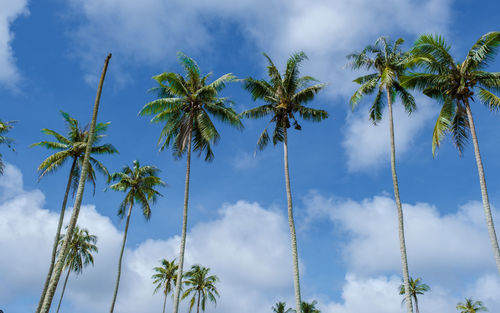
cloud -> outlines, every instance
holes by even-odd
[[[19,80],[20,76],[16,63],[11,43],[14,38],[14,34],[10,29],[11,25],[19,16],[28,14],[28,0],[3,0],[0,5],[0,68],[2,69],[0,72],[0,83],[5,85],[8,88],[14,88]]]
[[[314,2],[303,0],[280,1],[250,0],[233,1],[223,0],[205,1],[201,0],[187,1],[176,0],[170,1],[146,0],[139,3],[132,0],[71,0],[71,11],[83,17],[83,22],[72,35],[77,44],[75,51],[86,66],[90,61],[97,65],[108,51],[119,54],[125,64],[165,65],[165,60],[171,60],[174,53],[179,50],[197,54],[211,54],[215,51],[223,58],[231,57],[217,50],[218,47],[227,45],[228,32],[244,39],[234,44],[236,49],[226,50],[232,55],[246,44],[256,48],[254,52],[245,49],[246,57],[252,60],[252,53],[262,62],[258,52],[265,51],[278,61],[283,61],[292,51],[303,50],[312,58],[306,65],[306,71],[331,84],[328,93],[335,95],[347,95],[353,90],[351,81],[354,74],[343,69],[346,55],[372,42],[381,35],[403,34],[407,36],[414,36],[423,32],[445,32],[449,21],[451,0],[429,0],[418,2],[407,0],[373,1],[368,0],[342,1],[319,0]]]
[[[241,201],[221,206],[214,219],[193,226],[188,234],[185,269],[196,263],[212,268],[211,272],[220,278],[218,288],[221,295],[216,308],[217,312],[242,312],[267,311],[279,295],[286,299],[292,295],[292,270],[287,223],[283,215],[277,211],[265,209],[255,203]],[[21,172],[8,164],[4,175],[0,179],[0,211],[0,244],[3,250],[10,252],[0,254],[0,301],[4,309],[14,313],[24,311],[14,306],[17,301],[36,301],[47,269],[51,245],[58,218],[58,213],[44,209],[44,196],[39,190],[27,191],[23,189]],[[99,213],[93,205],[84,205],[81,210],[78,224],[98,236],[99,253],[95,257],[95,266],[86,268],[81,276],[71,275],[62,305],[74,312],[99,312],[110,305],[117,269],[117,261],[121,245],[123,222],[117,229],[109,218]],[[161,258],[174,259],[178,254],[179,236],[163,239],[148,239],[135,246],[127,246],[124,256],[121,280],[116,309],[121,312],[155,311],[162,307],[162,295],[153,295],[152,268],[158,265]],[[213,312],[215,308],[210,305],[206,312]],[[71,213],[67,212],[67,221]],[[139,217],[133,213],[133,219]]]
[[[349,171],[353,172],[368,171],[372,172],[381,166],[390,164],[390,146],[388,108],[384,109],[382,121],[375,125],[369,120],[368,105],[364,105],[362,109],[353,114],[349,114],[346,119],[346,123],[344,131],[342,145],[347,156],[347,166]],[[422,129],[437,113],[437,107],[431,105],[431,101],[422,97],[417,97],[418,110],[410,116],[406,113],[400,103],[396,103],[393,107],[395,135],[396,158],[403,156],[409,149],[414,141],[420,133]]]
[[[476,299],[483,300],[492,313],[500,310],[500,296],[497,291],[500,283],[495,264],[480,202],[472,201],[459,207],[455,212],[443,215],[432,205],[425,203],[403,204],[405,223],[405,233],[410,275],[416,278],[420,277],[431,287],[431,291],[420,298],[419,304],[422,311],[456,312],[454,308],[457,302],[471,296]],[[312,191],[304,200],[311,223],[317,219],[328,217],[331,221],[333,227],[343,234],[342,253],[347,269],[346,280],[342,293],[342,302],[323,301],[322,305],[327,308],[325,312],[349,313],[362,312],[385,313],[400,312],[404,309],[399,306],[401,299],[397,292],[397,288],[401,282],[401,264],[397,224],[397,215],[394,201],[386,196],[377,196],[359,201],[332,197],[325,197]],[[496,226],[500,223],[500,211],[494,210]]]

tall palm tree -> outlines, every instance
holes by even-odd
[[[403,214],[399,191],[398,179],[396,171],[396,160],[394,131],[393,110],[392,106],[396,96],[400,98],[402,104],[407,113],[410,114],[417,108],[413,97],[401,84],[399,80],[406,70],[407,55],[400,49],[404,41],[401,37],[393,43],[386,37],[379,37],[373,45],[366,46],[360,53],[354,53],[347,56],[352,61],[347,65],[354,69],[363,69],[375,72],[359,77],[353,81],[361,85],[351,97],[350,101],[353,111],[365,95],[371,95],[376,92],[374,101],[369,111],[369,118],[376,125],[382,118],[384,103],[382,94],[386,93],[389,118],[389,130],[391,154],[391,168],[395,200],[398,218],[398,230],[400,245],[400,250],[402,265],[403,278],[405,289],[407,312],[412,313],[413,311],[410,294],[409,277],[404,228]]]
[[[411,276],[410,279],[410,294],[414,301],[415,305],[415,309],[416,313],[419,313],[418,300],[417,295],[423,295],[425,291],[426,292],[430,290],[430,288],[427,284],[421,283],[421,277],[414,280]],[[399,287],[400,291],[399,290],[400,295],[404,295],[405,293],[405,289],[403,284]],[[404,302],[406,298],[403,298],[403,302]]]
[[[274,307],[272,307],[273,312],[276,313],[290,313],[293,311],[295,311],[291,308],[286,308],[286,303],[284,302],[277,302]]]
[[[165,309],[167,296],[171,292],[173,287],[175,284],[177,277],[178,266],[175,261],[175,259],[171,261],[165,259],[161,259],[161,266],[153,269],[156,273],[152,276],[153,282],[156,286],[154,293],[159,292],[157,291],[162,290],[164,294],[163,313],[165,313]]]
[[[118,267],[117,278],[112,301],[110,311],[112,313],[115,305],[121,274],[122,259],[126,241],[131,213],[133,207],[136,202],[142,207],[142,212],[144,217],[149,220],[151,213],[151,204],[155,203],[157,199],[161,195],[155,188],[159,186],[163,186],[166,184],[158,177],[159,169],[153,166],[141,166],[136,159],[133,163],[133,168],[130,168],[128,165],[123,167],[122,172],[113,173],[110,178],[110,181],[116,181],[116,183],[111,185],[109,188],[116,191],[126,192],[125,199],[121,202],[118,213],[118,215],[122,220],[126,216],[126,221],[121,250],[118,263]]]
[[[179,74],[171,72],[166,72],[153,77],[160,86],[153,89],[158,91],[159,99],[146,104],[139,113],[139,115],[155,115],[150,122],[157,123],[165,123],[158,142],[161,150],[172,147],[174,157],[181,158],[187,151],[187,158],[182,229],[179,259],[179,266],[174,297],[173,313],[178,313],[186,240],[191,158],[191,151],[194,144],[194,151],[205,154],[205,161],[211,161],[214,157],[212,146],[219,140],[220,136],[210,118],[210,114],[221,121],[239,129],[243,127],[239,117],[230,105],[230,101],[226,98],[219,97],[219,93],[227,83],[232,81],[236,78],[231,74],[225,74],[207,85],[211,73],[202,77],[198,66],[196,62],[182,53],[178,53],[178,58],[185,71],[185,77]]]
[[[199,313],[200,309],[200,304],[202,311],[205,311],[206,303],[207,299],[215,304],[216,304],[216,297],[219,297],[219,294],[216,287],[215,288],[215,283],[219,281],[218,277],[214,275],[208,276],[210,269],[199,265],[193,265],[190,271],[186,272],[186,278],[184,282],[187,287],[192,286],[183,293],[182,300],[192,294],[190,302],[189,313],[191,313],[193,307],[196,300],[197,306],[197,313]]]
[[[456,307],[456,309],[460,311],[460,313],[476,313],[482,311],[488,311],[488,309],[483,305],[482,301],[475,301],[474,302],[472,298],[467,298],[465,299],[465,303],[459,302]]]
[[[13,128],[13,121],[7,122],[1,121],[0,119],[0,144],[6,144],[10,149],[14,149],[12,147],[13,139],[6,136],[4,135]],[[1,153],[0,154],[0,175],[3,175],[5,164],[4,166],[3,157]]]
[[[94,259],[92,253],[94,252],[98,253],[98,249],[96,245],[97,241],[97,236],[93,235],[90,235],[87,229],[81,229],[76,225],[70,245],[69,252],[66,259],[65,266],[68,270],[67,273],[56,312],[57,313],[59,312],[60,307],[70,273],[74,271],[77,275],[82,273],[84,267],[90,264],[94,265]],[[59,243],[62,244],[64,239],[65,234],[63,234]]]
[[[480,37],[476,43],[472,46],[463,62],[456,62],[450,54],[450,47],[442,37],[438,36],[423,35],[418,38],[411,51],[412,55],[412,61],[417,68],[423,71],[410,73],[404,79],[405,86],[422,90],[424,94],[441,102],[442,107],[433,132],[433,155],[446,133],[450,132],[461,155],[470,135],[472,136],[486,222],[497,268],[500,274],[500,251],[492,216],[478,140],[470,105],[475,100],[474,95],[477,91],[478,98],[492,111],[497,111],[500,107],[500,98],[494,92],[500,92],[500,72],[489,72],[485,70],[494,58],[500,46],[500,31],[488,33]]]
[[[87,145],[89,130],[88,125],[82,128],[77,120],[73,118],[66,112],[61,112],[67,128],[67,135],[65,136],[53,130],[43,128],[42,132],[47,135],[54,137],[55,141],[43,141],[30,145],[35,146],[43,147],[56,152],[47,157],[38,167],[38,171],[40,172],[39,179],[60,169],[65,163],[70,162],[71,166],[69,172],[68,179],[60,213],[59,220],[53,245],[48,273],[45,281],[37,312],[39,310],[45,296],[49,282],[51,278],[56,258],[56,253],[59,240],[69,194],[72,188],[74,194],[78,185],[78,181],[82,168],[85,151]],[[106,136],[105,133],[110,123],[97,123],[95,130],[95,137],[94,144],[91,149],[91,154],[97,155],[118,153],[117,149],[111,144],[96,145]],[[87,181],[91,182],[95,188],[96,171],[101,172],[107,179],[109,175],[105,166],[91,155],[90,160],[90,164],[87,176]]]
[[[67,234],[73,234],[78,218],[84,191],[89,169],[89,160],[94,141],[99,105],[104,81],[110,59],[112,55],[109,53],[105,60],[100,79],[94,104],[92,115],[91,124],[86,147],[76,194],[72,214],[68,225]],[[69,249],[69,245],[71,236],[66,236],[61,246],[58,258],[53,270],[53,274],[48,285],[46,294],[43,300],[43,303],[40,309],[40,313],[48,313],[50,309],[52,302],[64,265]]]
[[[288,130],[292,125],[299,131],[301,127],[297,120],[298,117],[315,122],[319,122],[329,117],[326,111],[307,107],[303,105],[313,100],[315,95],[326,86],[312,77],[308,76],[299,77],[300,73],[299,67],[301,62],[308,58],[304,52],[299,52],[291,55],[287,62],[285,72],[282,76],[268,55],[264,54],[269,64],[267,68],[270,80],[257,80],[250,77],[244,80],[244,88],[251,93],[253,100],[262,99],[266,104],[257,107],[243,112],[242,116],[255,119],[265,117],[271,117],[270,121],[258,139],[257,146],[259,150],[265,149],[270,139],[267,129],[271,123],[275,123],[272,138],[274,146],[279,142],[283,142],[284,152],[284,161],[285,183],[287,198],[288,219],[290,229],[294,276],[294,286],[297,312],[300,313],[301,298],[300,289],[297,245],[293,213],[292,197],[289,174],[288,155]]]

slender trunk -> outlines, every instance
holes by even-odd
[[[389,115],[390,140],[391,152],[391,168],[395,199],[398,217],[398,226],[402,266],[405,295],[407,310],[408,313],[413,313],[413,308],[410,291],[408,267],[404,232],[403,214],[399,191],[397,176],[396,171],[395,150],[394,127],[393,120],[392,101],[389,87],[386,87],[388,105]]]
[[[59,312],[60,307],[63,297],[67,283],[70,273],[71,269],[72,268],[68,267],[68,271],[64,282],[62,291],[61,295],[56,312],[57,313]]]
[[[50,309],[55,291],[57,287],[67,254],[69,250],[69,244],[73,234],[77,221],[83,196],[86,179],[88,175],[89,159],[94,139],[95,129],[100,97],[105,76],[108,64],[111,57],[110,53],[105,60],[105,61],[95,101],[89,134],[81,172],[78,186],[73,210],[64,241],[60,250],[59,256],[54,268],[53,275],[50,280],[46,295],[40,313],[48,313]]]
[[[188,142],[187,163],[186,167],[185,190],[184,201],[183,216],[182,233],[180,250],[178,270],[177,274],[176,285],[174,296],[173,313],[178,313],[178,309],[180,300],[180,292],[182,281],[183,268],[185,247],[186,243],[187,220],[188,214],[188,203],[189,193],[190,171],[191,151],[192,129],[192,117],[190,121],[190,126],[188,138]]]
[[[199,313],[200,305],[200,298],[201,294],[199,290],[198,292],[198,296],[197,305],[197,313]]]
[[[122,261],[127,236],[131,212],[133,205],[131,203],[128,211],[124,233],[121,250],[118,263],[118,269],[116,282],[112,300],[110,311],[110,313],[113,313],[117,295],[118,292],[121,273]]]
[[[166,303],[167,295],[166,291],[164,297],[163,309],[163,313],[165,313]]]
[[[297,246],[296,234],[293,216],[292,196],[291,191],[289,173],[288,157],[287,136],[287,130],[288,129],[284,128],[284,139],[283,143],[284,149],[284,167],[286,187],[288,212],[288,218],[290,230],[293,265],[294,275],[294,285],[296,304],[296,313],[302,313],[301,304],[300,282],[299,280],[299,268]]]
[[[70,189],[71,189],[71,184],[73,176],[72,175],[76,164],[77,159],[78,158],[74,157],[70,172],[64,197],[61,209],[60,214],[59,220],[52,250],[51,258],[51,262],[50,264],[48,273],[45,281],[43,289],[36,311],[36,313],[39,313],[48,288],[49,282],[51,278],[57,254],[57,248],[59,243],[62,226],[66,207]]]
[[[473,119],[468,100],[466,98],[465,103],[466,111],[468,116],[469,124],[473,141],[474,148],[480,184],[483,204],[485,217],[489,235],[498,272],[500,273],[500,251],[499,246],[492,215],[490,205],[487,189],[482,161],[480,153],[478,141],[474,124]]]
[[[415,302],[415,307],[416,313],[419,313],[418,301],[416,296],[416,294],[414,298]]]

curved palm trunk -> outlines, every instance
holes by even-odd
[[[497,268],[497,269],[500,274],[500,251],[492,216],[488,194],[487,189],[482,161],[480,153],[478,141],[474,124],[472,115],[469,104],[467,98],[465,101],[465,105],[474,146],[475,155],[477,166],[481,190],[483,206],[489,235]]]
[[[392,101],[390,93],[390,89],[386,87],[388,105],[389,115],[390,140],[391,150],[391,165],[392,177],[394,189],[395,200],[397,209],[398,219],[398,227],[400,246],[401,259],[402,263],[403,278],[405,293],[405,297],[407,309],[407,313],[413,313],[413,308],[410,291],[408,267],[404,232],[403,214],[401,202],[399,193],[399,189],[396,171],[395,156],[395,147],[394,130],[392,106]]]
[[[284,139],[283,143],[284,149],[284,165],[287,199],[289,228],[290,226],[291,242],[293,263],[294,277],[294,287],[296,303],[296,313],[301,313],[301,295],[300,291],[299,270],[298,257],[296,235],[293,216],[292,196],[291,191],[289,173],[288,157],[287,136],[287,130],[288,129],[284,128]]]
[[[111,57],[110,53],[105,60],[105,61],[95,101],[89,134],[81,172],[78,186],[73,211],[66,234],[67,234],[61,248],[58,259],[54,268],[53,275],[50,280],[46,295],[40,313],[48,313],[52,303],[53,297],[59,281],[69,249],[69,244],[73,234],[77,221],[83,196],[84,189],[89,167],[89,160],[90,154],[94,140],[95,129],[100,98],[103,84],[109,61]]]
[[[119,258],[118,265],[117,278],[113,295],[110,311],[110,313],[113,313],[117,295],[118,292],[121,273],[122,261],[127,236],[131,212],[133,205],[131,204],[128,211],[124,233],[121,250]]]
[[[414,298],[415,302],[415,309],[416,313],[419,313],[419,310],[417,297],[415,294]]]
[[[197,313],[199,313],[200,305],[201,292],[199,291],[198,290],[198,294],[197,307]]]
[[[52,274],[56,259],[57,252],[57,248],[59,243],[62,226],[69,193],[71,186],[71,180],[72,182],[74,167],[75,169],[77,159],[74,157],[69,176],[65,193],[62,205],[58,224],[53,246],[51,257],[51,261],[48,273],[46,278],[41,296],[35,313],[39,313],[44,299],[46,294],[47,290]]]
[[[71,269],[72,268],[68,267],[68,271],[64,282],[62,291],[61,295],[56,312],[57,313],[59,312],[60,307],[63,297],[67,283],[70,273]]]
[[[179,304],[180,300],[180,292],[182,281],[183,268],[186,239],[187,224],[188,210],[189,186],[190,178],[190,172],[191,150],[192,130],[190,126],[188,140],[187,164],[186,167],[185,190],[183,216],[182,233],[180,250],[178,270],[177,274],[176,285],[174,296],[173,313],[178,313]],[[192,118],[190,124],[192,126]]]

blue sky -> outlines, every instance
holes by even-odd
[[[420,33],[439,33],[446,37],[456,58],[461,60],[470,46],[485,32],[498,29],[498,3],[494,1],[475,2],[446,0],[342,1],[178,1],[149,0],[140,2],[108,0],[34,1],[8,0],[0,3],[0,98],[3,120],[18,120],[10,135],[16,140],[16,152],[1,151],[9,165],[0,183],[0,231],[7,236],[0,238],[4,253],[0,254],[0,306],[6,313],[32,310],[39,294],[67,175],[67,168],[38,182],[36,168],[48,152],[28,145],[44,139],[41,128],[65,131],[60,109],[86,124],[89,120],[102,64],[107,53],[113,53],[102,96],[99,121],[111,121],[106,141],[114,144],[121,154],[101,159],[113,172],[136,159],[159,167],[168,186],[162,190],[164,196],[153,209],[152,218],[146,223],[137,210],[132,218],[125,256],[126,263],[117,306],[123,312],[161,309],[161,295],[152,295],[151,270],[160,258],[175,258],[180,229],[186,160],[175,161],[169,151],[159,152],[156,144],[161,127],[137,116],[139,109],[155,96],[147,91],[155,85],[151,77],[165,71],[181,71],[175,55],[179,50],[196,59],[203,72],[213,72],[215,78],[230,71],[239,77],[265,78],[265,51],[281,66],[293,51],[304,50],[309,56],[301,71],[329,84],[311,105],[328,111],[331,118],[319,124],[302,123],[303,130],[290,133],[290,161],[304,299],[317,299],[323,312],[404,312],[396,288],[401,280],[388,150],[388,132],[386,120],[374,128],[367,119],[366,102],[353,114],[347,103],[356,86],[350,81],[359,74],[345,69],[345,55],[363,48],[381,35],[405,38],[407,48]],[[221,298],[216,309],[210,307],[207,311],[270,311],[270,306],[278,300],[293,302],[283,169],[282,146],[270,147],[253,157],[256,141],[267,121],[246,121],[243,132],[216,123],[222,137],[215,150],[215,159],[211,164],[194,157],[192,164],[187,262],[210,266],[221,279]],[[492,312],[500,309],[499,284],[486,231],[472,144],[460,159],[450,140],[445,140],[435,160],[431,154],[431,132],[439,106],[422,96],[417,96],[418,112],[409,118],[397,107],[395,124],[401,197],[405,205],[410,273],[428,283],[433,290],[421,299],[421,309],[454,312],[456,303],[466,296],[482,299]],[[80,278],[71,277],[62,310],[77,312],[96,312],[108,309],[123,225],[116,214],[122,195],[105,190],[104,180],[100,176],[95,195],[87,188],[80,223],[99,236],[100,251],[94,268],[88,268]],[[479,102],[473,106],[491,201],[495,208],[500,200],[499,164],[495,162],[499,152],[498,115],[489,113]],[[237,82],[222,92],[234,101],[237,112],[256,105]],[[494,210],[496,224],[500,223],[499,212]],[[498,71],[498,59],[489,70]]]

